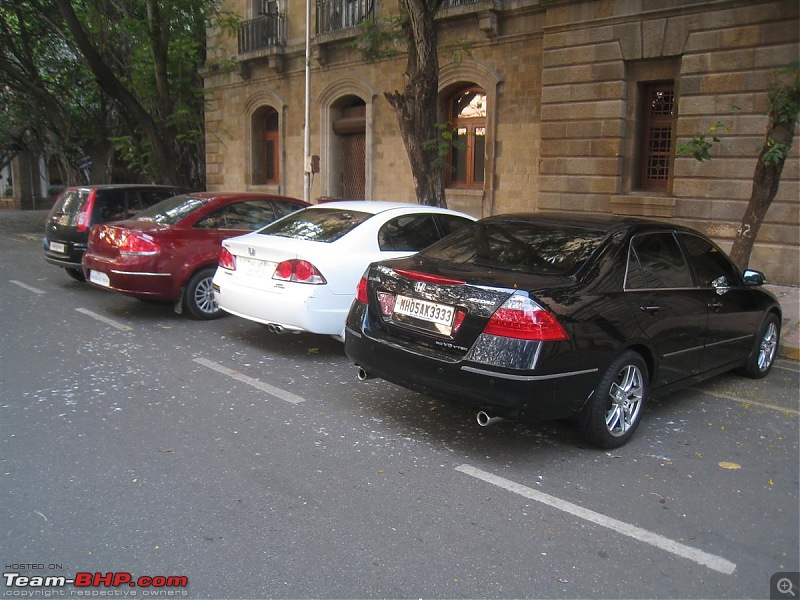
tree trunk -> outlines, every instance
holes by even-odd
[[[152,52],[160,117],[162,121],[168,119],[172,112],[172,103],[171,99],[167,65],[168,61],[168,41],[169,23],[163,23],[157,0],[146,0],[148,31],[152,46]]]
[[[60,11],[73,37],[89,67],[96,77],[98,84],[106,94],[115,99],[126,114],[140,126],[148,141],[153,154],[153,163],[158,172],[159,183],[170,184],[180,184],[178,169],[169,141],[153,118],[135,97],[126,89],[93,46],[76,15],[69,0],[57,0]]]
[[[742,270],[748,267],[753,246],[764,218],[778,190],[785,159],[779,161],[774,164],[764,162],[764,157],[771,142],[783,144],[787,147],[787,154],[792,144],[796,118],[776,123],[771,114],[766,136],[766,141],[758,158],[753,178],[753,185],[750,199],[734,241],[730,256],[734,263]]]
[[[442,168],[437,167],[437,150],[425,147],[425,142],[434,141],[439,134],[437,127],[438,76],[439,72],[435,15],[442,0],[401,0],[400,4],[407,15],[408,56],[405,76],[406,84],[403,92],[386,92],[384,96],[397,113],[400,132],[410,161],[416,196],[420,204],[442,207],[446,207],[446,201]]]

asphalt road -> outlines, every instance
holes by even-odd
[[[37,237],[12,234],[0,239],[0,461],[2,468],[1,547],[5,597],[104,595],[209,598],[769,598],[774,573],[800,570],[798,499],[798,362],[780,361],[767,379],[758,382],[727,374],[649,405],[637,438],[612,453],[587,447],[568,423],[547,423],[532,427],[507,422],[479,429],[472,413],[376,380],[359,383],[339,341],[308,335],[275,336],[259,325],[232,316],[213,322],[196,322],[162,305],[145,303],[76,282],[43,261]],[[118,585],[52,587],[65,579],[85,583],[97,574],[116,574]]]

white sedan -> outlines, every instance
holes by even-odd
[[[252,233],[228,239],[223,242],[218,268],[213,279],[213,288],[217,304],[226,312],[265,324],[274,332],[306,332],[331,335],[343,341],[346,317],[362,275],[370,262],[407,256],[424,248],[475,220],[472,216],[455,211],[422,205],[379,201],[343,201],[312,206],[294,213]]]

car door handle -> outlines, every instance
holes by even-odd
[[[723,307],[723,303],[719,302],[711,302],[707,305],[709,309],[711,309],[715,310],[720,309]]]
[[[642,312],[648,312],[652,314],[656,314],[660,309],[660,305],[653,305],[645,306],[643,305],[639,307]]]

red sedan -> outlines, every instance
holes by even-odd
[[[228,193],[206,192],[177,196],[161,202],[142,212],[134,219],[93,226],[89,237],[88,248],[83,257],[82,267],[87,281],[96,286],[116,291],[142,299],[175,303],[176,312],[182,312],[184,308],[197,319],[211,319],[222,315],[212,292],[212,281],[217,265],[222,240],[258,229],[277,219],[308,205],[299,199],[258,193]]]

